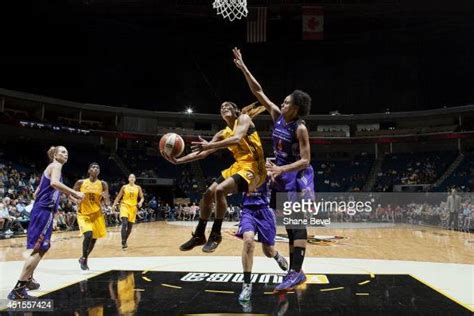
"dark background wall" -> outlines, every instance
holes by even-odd
[[[419,1],[419,7],[407,6],[400,2],[387,6],[373,1],[364,6],[326,7],[324,41],[301,41],[301,6],[269,4],[268,42],[259,44],[246,44],[246,21],[229,22],[217,17],[208,3],[174,1],[164,2],[137,1],[134,6],[127,2],[90,2],[34,1],[29,7],[20,6],[10,11],[3,10],[0,58],[0,87],[86,102],[160,110],[182,110],[191,104],[198,112],[215,113],[221,101],[228,99],[244,104],[254,101],[242,76],[232,64],[231,47],[238,46],[242,48],[246,62],[262,84],[268,95],[279,104],[295,87],[308,91],[314,98],[312,113],[325,113],[334,110],[346,113],[384,112],[388,108],[392,111],[416,110],[474,103],[472,80],[474,73],[474,12],[471,7],[458,3],[435,3]]]

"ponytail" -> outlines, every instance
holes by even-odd
[[[259,102],[255,102],[243,108],[241,112],[243,113],[241,114],[246,114],[250,116],[250,118],[253,118],[264,112],[266,109],[263,105],[257,106]]]
[[[52,162],[54,161],[54,155],[57,153],[58,149],[59,146],[51,146],[49,150],[47,152],[48,157],[51,163]]]

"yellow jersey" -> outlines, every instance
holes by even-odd
[[[80,188],[80,192],[84,192],[85,196],[79,206],[79,212],[85,215],[90,214],[97,212],[101,210],[101,206],[100,202],[102,197],[103,189],[102,181],[98,179],[92,183],[89,179],[85,179],[82,184]]]
[[[138,204],[138,200],[139,190],[140,192],[139,186],[135,185],[132,186],[128,184],[124,186],[124,190],[122,199],[122,203],[126,204],[130,206],[135,206]]]
[[[263,148],[261,141],[255,127],[248,127],[247,135],[240,140],[238,144],[227,147],[231,151],[236,162],[227,169],[222,171],[221,174],[225,180],[235,174],[238,174],[248,182],[248,191],[253,192],[257,188],[263,184],[266,178],[266,171]],[[224,139],[231,137],[235,134],[235,130],[238,124],[237,119],[233,128],[227,127],[223,131],[222,135]]]
[[[250,126],[247,132],[247,135],[240,140],[238,144],[227,147],[231,151],[236,162],[256,162],[265,164],[263,146],[255,127]],[[238,124],[238,120],[236,120],[232,129],[227,126],[223,131],[222,137],[226,139],[233,136],[236,128]]]

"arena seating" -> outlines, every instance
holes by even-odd
[[[393,186],[399,184],[432,184],[442,175],[457,156],[457,153],[453,151],[444,151],[442,152],[399,153],[389,154],[385,156],[380,173],[378,174],[375,191],[391,191]]]

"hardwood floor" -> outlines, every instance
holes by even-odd
[[[307,244],[307,257],[378,259],[474,264],[474,238],[473,234],[449,231],[443,229],[404,225],[400,225],[390,228],[356,228],[352,229],[318,228],[309,228],[309,236],[316,235],[335,235],[345,237],[334,242],[327,242],[316,244]],[[120,246],[120,227],[108,227],[108,236],[103,239],[99,239],[90,257],[194,256],[207,255],[201,251],[200,247],[188,252],[182,252],[177,248],[190,237],[193,227],[185,227],[168,224],[164,222],[152,222],[135,225],[129,240],[129,248],[124,251]],[[80,258],[82,249],[82,238],[78,231],[53,233],[52,247],[44,259]],[[24,260],[26,237],[0,240],[0,261]],[[243,242],[232,236],[232,230],[223,228],[223,240],[217,251],[208,256],[240,256]],[[282,253],[288,256],[288,244],[283,242],[277,242],[276,247]],[[264,256],[258,243],[257,244],[255,256]],[[284,227],[278,227],[278,234],[285,234]]]

